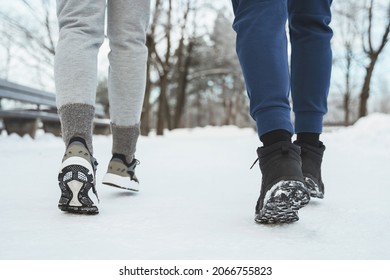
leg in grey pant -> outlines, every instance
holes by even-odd
[[[113,152],[125,154],[128,159],[132,159],[136,143],[139,133],[139,125],[145,88],[147,49],[145,45],[147,27],[149,20],[150,0],[108,0],[106,5],[106,0],[57,0],[57,10],[60,32],[55,61],[55,79],[57,95],[57,103],[61,120],[63,137],[67,145],[71,137],[78,136],[83,137],[92,151],[92,128],[93,110],[96,96],[97,74],[97,55],[100,47],[104,40],[104,25],[106,6],[108,18],[108,35],[111,51],[109,55],[110,66],[108,86],[113,137]],[[125,132],[129,137],[119,136],[117,131]],[[80,110],[87,111],[89,114],[77,112]]]
[[[146,64],[148,51],[146,45],[146,32],[149,21],[150,0],[109,0],[108,3],[107,15],[108,19],[107,32],[111,50],[108,57],[110,62],[108,85],[110,108],[110,114],[112,123],[111,128],[113,136],[113,143],[112,154],[117,153],[126,155],[127,162],[131,162],[135,151],[136,144],[139,134],[139,125],[144,97],[146,80]]]

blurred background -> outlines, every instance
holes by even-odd
[[[161,136],[168,129],[231,125],[242,127],[254,127],[254,123],[248,113],[248,100],[240,67],[235,51],[235,34],[231,26],[234,18],[230,0],[152,0],[150,25],[147,36],[147,45],[149,53],[146,91],[141,123],[142,134],[147,135],[152,131]],[[328,125],[351,125],[360,118],[375,112],[390,113],[390,49],[389,45],[390,33],[390,0],[345,0],[334,1],[332,27],[334,31],[333,44],[334,63],[329,100],[329,111],[324,121]],[[58,35],[55,0],[0,0],[0,79],[55,94],[53,70],[56,43]],[[99,82],[97,86],[97,100],[102,106],[107,118],[109,117],[109,105],[107,95],[108,54],[109,50],[107,39],[99,54]],[[0,110],[12,109],[21,106],[21,101],[3,98],[0,101]]]

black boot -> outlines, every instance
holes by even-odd
[[[325,147],[322,142],[318,142],[320,143],[318,147],[308,144],[295,141],[294,144],[300,146],[301,150],[302,170],[306,186],[309,189],[311,197],[322,198],[324,197],[324,185],[322,181],[321,174],[321,165],[323,156],[325,149]]]
[[[262,174],[262,184],[259,198],[256,207],[256,212],[255,221],[259,223],[290,223],[298,220],[297,211],[304,206],[310,201],[310,195],[304,184],[304,180],[301,168],[300,148],[288,141],[282,141],[266,147],[257,148],[259,163]]]

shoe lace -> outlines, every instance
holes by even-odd
[[[259,161],[259,158],[257,158],[254,162],[250,168],[251,170],[255,164]]]

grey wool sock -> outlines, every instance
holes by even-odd
[[[140,132],[140,126],[139,124],[132,126],[121,126],[111,123],[111,128],[113,140],[112,153],[115,154],[122,154],[126,156],[127,163],[129,163],[133,160],[136,149],[136,145]]]
[[[95,111],[94,106],[88,104],[78,103],[68,104],[61,106],[58,110],[61,122],[62,137],[67,147],[72,137],[81,137],[86,141],[87,147],[92,154],[93,152],[92,142],[93,126],[93,122]]]

